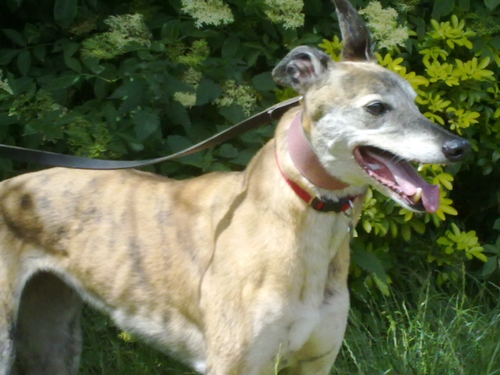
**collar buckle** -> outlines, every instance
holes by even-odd
[[[332,200],[328,199],[323,199],[316,197],[312,197],[310,201],[309,200],[309,205],[315,210],[321,212],[345,212],[354,206],[352,201],[357,197],[348,197],[342,198],[336,202]]]

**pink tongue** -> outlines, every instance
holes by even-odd
[[[439,185],[431,185],[422,179],[410,164],[404,161],[397,161],[396,163],[394,158],[384,155],[377,154],[367,151],[370,157],[381,163],[390,170],[396,182],[406,195],[413,196],[416,192],[418,188],[422,188],[422,202],[425,208],[428,213],[433,213],[437,211],[439,204]]]

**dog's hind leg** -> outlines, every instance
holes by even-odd
[[[20,375],[75,375],[78,370],[81,348],[81,339],[80,320],[82,301],[78,294],[56,276],[48,272],[43,272],[35,275],[27,283],[22,294],[17,320],[16,338],[16,369]]]
[[[4,255],[4,249],[0,248],[0,375],[7,375],[11,374],[12,367],[15,355],[15,323],[16,318],[15,316],[20,293],[17,283],[17,275],[15,263],[11,258],[7,257],[7,251]]]
[[[4,280],[0,280],[0,375],[9,375],[11,370],[12,365],[14,358],[14,344],[15,318],[14,320],[15,311],[14,300],[12,291],[9,289],[9,285],[5,285]]]

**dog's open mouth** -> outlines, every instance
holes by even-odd
[[[389,152],[370,146],[359,146],[354,149],[354,156],[359,165],[367,172],[369,176],[393,191],[399,195],[406,204],[415,210],[420,211],[426,211],[431,214],[438,209],[439,203],[439,187],[436,185],[430,185],[421,178],[410,163],[397,157]]]

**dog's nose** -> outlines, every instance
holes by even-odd
[[[453,162],[457,162],[463,160],[468,154],[471,148],[471,144],[466,140],[461,138],[450,140],[443,145],[442,150],[445,156],[449,161]]]

